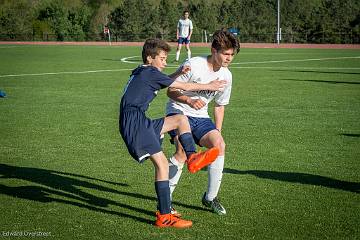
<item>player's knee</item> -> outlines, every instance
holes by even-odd
[[[181,126],[188,125],[188,120],[187,116],[179,114],[178,117],[178,123],[179,127],[181,124]]]
[[[181,147],[177,147],[176,151],[174,155],[174,156],[178,161],[183,163],[184,162],[187,160],[187,157],[185,152],[183,148]]]
[[[220,138],[216,140],[214,144],[215,147],[219,148],[220,152],[220,154],[225,152],[225,149],[226,145],[223,139],[221,138]]]

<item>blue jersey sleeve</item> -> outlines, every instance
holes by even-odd
[[[163,73],[159,71],[154,69],[154,73],[153,71],[154,76],[151,78],[153,79],[152,83],[157,85],[157,87],[155,88],[162,89],[168,87],[174,82],[174,80],[170,78],[170,77]]]

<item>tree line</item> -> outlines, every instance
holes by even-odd
[[[189,10],[194,26],[193,41],[203,41],[215,30],[221,28],[235,28],[239,30],[239,37],[242,42],[275,42],[277,29],[277,0],[136,0],[0,0],[0,40],[45,40],[68,41],[99,41],[105,38],[103,31],[105,25],[109,27],[113,41],[142,41],[149,37],[156,37],[171,41],[176,40],[176,25],[184,10]],[[282,42],[307,43],[360,43],[360,1],[356,0],[282,0],[280,9]]]

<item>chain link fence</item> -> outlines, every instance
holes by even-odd
[[[333,33],[319,32],[310,34],[304,33],[283,33],[281,39],[281,43],[304,43],[349,44],[360,44],[360,35],[351,32],[347,33]],[[55,34],[51,34],[45,33],[41,36],[33,34],[22,34],[13,33],[9,34],[0,34],[0,41],[108,41],[108,35],[102,34],[85,34],[85,36],[69,35],[59,36]],[[113,33],[110,34],[112,42],[140,42],[152,37],[159,38],[169,41],[175,42],[177,37],[165,34],[156,34],[152,35],[144,34],[125,34]],[[276,33],[252,34],[240,33],[238,36],[242,43],[276,43]],[[191,40],[193,42],[211,42],[212,38],[212,34],[203,35],[205,34],[193,34]]]

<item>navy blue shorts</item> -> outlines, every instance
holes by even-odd
[[[190,42],[191,41],[187,38],[182,38],[181,36],[178,40],[178,44],[189,44]]]
[[[190,126],[194,140],[197,145],[201,146],[200,143],[201,138],[209,132],[216,129],[215,125],[210,118],[199,118],[195,117],[187,116],[189,121]],[[173,131],[169,131],[169,135],[170,135],[172,140],[171,140],[173,143],[173,138],[177,135],[176,130],[171,130]],[[168,114],[167,116],[176,115],[174,114]]]
[[[161,132],[164,122],[164,118],[152,120],[146,117],[145,113],[143,111],[135,110],[120,111],[119,127],[120,133],[127,147],[128,151],[132,157],[140,163],[144,162],[148,158],[152,155],[161,151],[162,151],[161,146]]]

